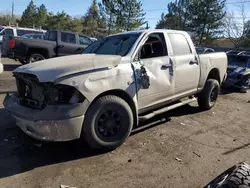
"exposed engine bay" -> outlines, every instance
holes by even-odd
[[[19,99],[19,103],[24,106],[30,107],[36,109],[44,109],[47,105],[62,104],[69,104],[80,103],[84,101],[84,96],[75,88],[71,86],[57,84],[56,86],[54,83],[40,83],[35,75],[24,73],[14,73],[14,77],[16,78],[17,88],[17,94]]]

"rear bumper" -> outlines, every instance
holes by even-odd
[[[18,60],[16,59],[24,61],[26,58],[25,56],[20,55],[20,54],[13,51],[8,50],[4,49],[2,49],[2,56],[5,57],[9,57],[7,58]]]
[[[24,133],[36,139],[44,141],[51,141],[55,142],[64,141],[74,140],[80,138],[84,117],[84,112],[86,107],[84,103],[80,104],[59,105],[49,106],[42,110],[33,109],[28,107],[22,106],[18,103],[18,99],[15,95],[11,95],[7,94],[5,98],[3,103],[6,109],[16,120],[16,124],[22,129]]]

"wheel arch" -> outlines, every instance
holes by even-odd
[[[90,104],[89,106],[93,104],[96,100],[104,96],[111,95],[113,95],[121,98],[126,102],[127,102],[131,109],[133,114],[134,124],[134,126],[137,126],[138,124],[138,109],[136,104],[133,99],[128,93],[123,90],[119,89],[116,89],[112,90],[106,91],[100,94],[96,97],[95,98]]]
[[[29,48],[27,52],[27,54],[26,61],[28,57],[32,54],[36,53],[40,54],[44,56],[44,58],[48,58],[49,54],[48,55],[48,50],[47,49],[39,48]]]
[[[213,79],[217,80],[219,83],[220,85],[221,83],[220,73],[219,70],[217,68],[213,68],[212,71],[211,69],[208,75],[206,80]]]

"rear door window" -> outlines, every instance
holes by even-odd
[[[62,32],[61,35],[61,42],[69,43],[74,44],[76,44],[76,38],[75,34],[70,33],[66,33]]]
[[[174,55],[178,56],[181,55],[185,55],[192,54],[192,52],[188,42],[186,38],[183,34],[175,33],[169,33],[168,35],[172,46]]]

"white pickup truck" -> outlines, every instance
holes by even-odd
[[[120,146],[130,134],[133,127],[139,126],[139,121],[143,121],[170,110],[195,101],[198,99],[198,103],[202,110],[208,110],[214,106],[219,94],[220,86],[226,77],[227,57],[225,53],[213,53],[201,55],[197,55],[195,48],[190,37],[186,32],[169,30],[147,30],[128,32],[109,36],[94,43],[84,50],[83,54],[50,59],[19,67],[13,71],[17,84],[18,93],[5,96],[4,106],[15,118],[18,126],[27,134],[37,139],[47,141],[65,141],[77,139],[81,137],[92,147],[96,149],[113,149]]]

